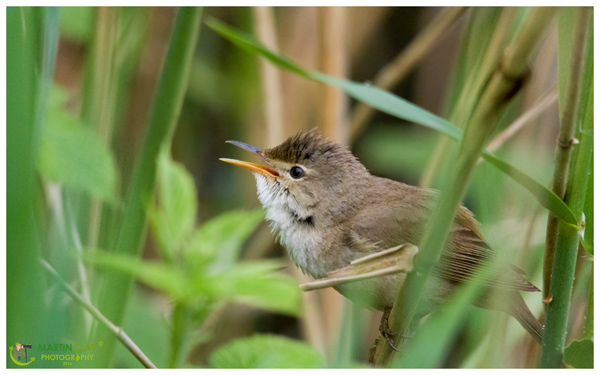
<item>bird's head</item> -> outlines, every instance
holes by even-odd
[[[346,147],[326,139],[313,130],[293,136],[274,148],[262,150],[256,147],[237,141],[226,141],[232,144],[254,153],[262,159],[263,163],[259,164],[224,158],[220,160],[251,170],[256,177],[259,200],[265,208],[278,207],[287,209],[301,218],[311,217],[317,214],[342,214],[336,210],[342,210],[350,206],[360,195],[356,189],[369,175],[366,169]]]

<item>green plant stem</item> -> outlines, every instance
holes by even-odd
[[[169,365],[170,368],[179,368],[183,359],[184,359],[184,355],[188,353],[188,351],[184,346],[189,328],[188,320],[189,313],[185,307],[180,303],[175,303],[172,314],[171,343]]]
[[[515,39],[505,50],[501,63],[493,73],[467,126],[459,151],[455,166],[445,177],[447,189],[443,190],[426,228],[419,247],[419,253],[415,256],[414,271],[409,273],[390,314],[389,324],[391,331],[399,333],[396,341],[397,347],[404,348],[405,337],[409,336],[414,324],[413,320],[419,304],[422,290],[431,268],[438,260],[443,248],[452,223],[478,159],[481,155],[486,141],[494,130],[500,113],[519,90],[528,71],[528,63],[531,55],[545,29],[553,17],[554,10],[550,8],[537,8],[530,15]],[[386,341],[380,339],[376,349],[375,364],[381,366],[387,364],[392,353]]]
[[[543,341],[540,367],[547,368],[560,367],[564,350],[569,312],[579,243],[580,241],[579,228],[559,220],[554,258],[549,289],[549,295],[553,298],[547,307],[547,316]],[[577,217],[581,217],[584,205],[590,172],[591,161],[593,153],[593,88],[589,87],[586,94],[581,134],[572,176],[567,191],[567,203]],[[594,61],[588,56],[589,62]]]
[[[561,120],[561,125],[555,151],[555,166],[552,184],[552,190],[558,197],[564,198],[566,190],[570,156],[574,141],[577,121],[577,107],[580,101],[585,61],[584,48],[586,38],[588,13],[584,7],[579,10],[574,39],[570,67],[569,77],[565,94],[565,103]],[[559,219],[549,212],[546,235],[546,244],[543,269],[543,297],[547,298],[549,294],[550,282],[554,256],[557,243],[557,231],[559,224]]]
[[[118,254],[140,254],[147,230],[147,209],[154,194],[157,169],[157,158],[162,147],[169,144],[178,120],[187,86],[192,59],[198,35],[201,13],[201,8],[186,8],[179,9],[175,22],[167,54],[155,95],[143,144],[136,161],[130,185],[128,189],[123,219],[114,250]],[[108,273],[99,306],[109,319],[119,326],[122,322],[132,277],[113,271]],[[104,339],[106,356],[100,366],[109,366],[114,349],[114,341],[110,333],[100,328],[98,335]]]
[[[466,10],[468,8],[462,7],[449,7],[441,11],[434,19],[432,19],[429,23],[396,58],[382,69],[373,80],[373,85],[386,90],[390,90],[401,82],[412,70],[421,59],[429,53],[443,38],[449,30]],[[350,140],[354,141],[362,134],[368,122],[374,114],[375,109],[363,103],[359,102],[350,115]]]
[[[6,261],[8,266],[6,270],[7,332],[7,342],[39,342],[43,337],[45,327],[43,323],[44,309],[39,303],[44,300],[44,287],[39,265],[31,260],[40,256],[39,230],[36,222],[42,215],[36,211],[36,164],[39,150],[40,130],[36,123],[36,118],[40,97],[39,93],[40,85],[39,77],[41,16],[41,8],[23,7],[8,7],[6,12],[7,22],[7,77],[6,119],[7,123],[6,176],[7,180],[6,189]]]
[[[506,39],[510,24],[514,20],[515,12],[515,8],[505,8],[502,12],[491,36],[484,56],[480,57],[481,62],[473,65],[478,68],[468,75],[450,117],[450,122],[463,129],[466,123],[471,114],[487,78],[488,78],[499,60],[501,51]],[[444,157],[447,153],[451,141],[446,137],[440,138],[430,161],[421,178],[420,185],[424,187],[432,187],[434,183],[434,177],[437,176],[440,169],[443,165]],[[471,34],[475,34],[475,30],[471,30]],[[476,34],[475,38],[482,38]],[[467,58],[461,56],[462,60]],[[475,17],[475,12],[471,17]],[[469,56],[465,52],[464,56]]]
[[[147,368],[156,368],[156,367],[122,329],[111,322],[97,309],[90,303],[77,293],[70,285],[66,283],[54,269],[53,267],[44,260],[40,258],[40,262],[50,276],[52,276],[62,289],[78,303],[96,320],[106,326],[123,345]]]

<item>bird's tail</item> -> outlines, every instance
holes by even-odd
[[[529,309],[523,299],[519,294],[515,299],[513,307],[511,313],[517,320],[529,333],[537,342],[541,344],[543,336],[543,326],[537,319]]]

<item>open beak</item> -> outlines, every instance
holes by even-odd
[[[252,172],[261,174],[272,177],[279,177],[279,174],[275,171],[267,167],[253,163],[237,160],[236,159],[220,158],[219,160],[238,166],[246,168],[251,170]],[[226,143],[229,143],[254,153],[262,158],[261,149],[257,147],[249,145],[245,143],[236,141],[226,141]]]

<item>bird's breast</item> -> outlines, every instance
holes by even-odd
[[[266,218],[270,222],[274,232],[278,235],[279,241],[285,248],[291,258],[302,271],[309,274],[315,278],[321,278],[326,276],[327,270],[325,263],[319,254],[327,247],[326,242],[320,231],[316,230],[315,226],[314,219],[310,217],[300,217],[296,214],[282,207],[268,207]]]

